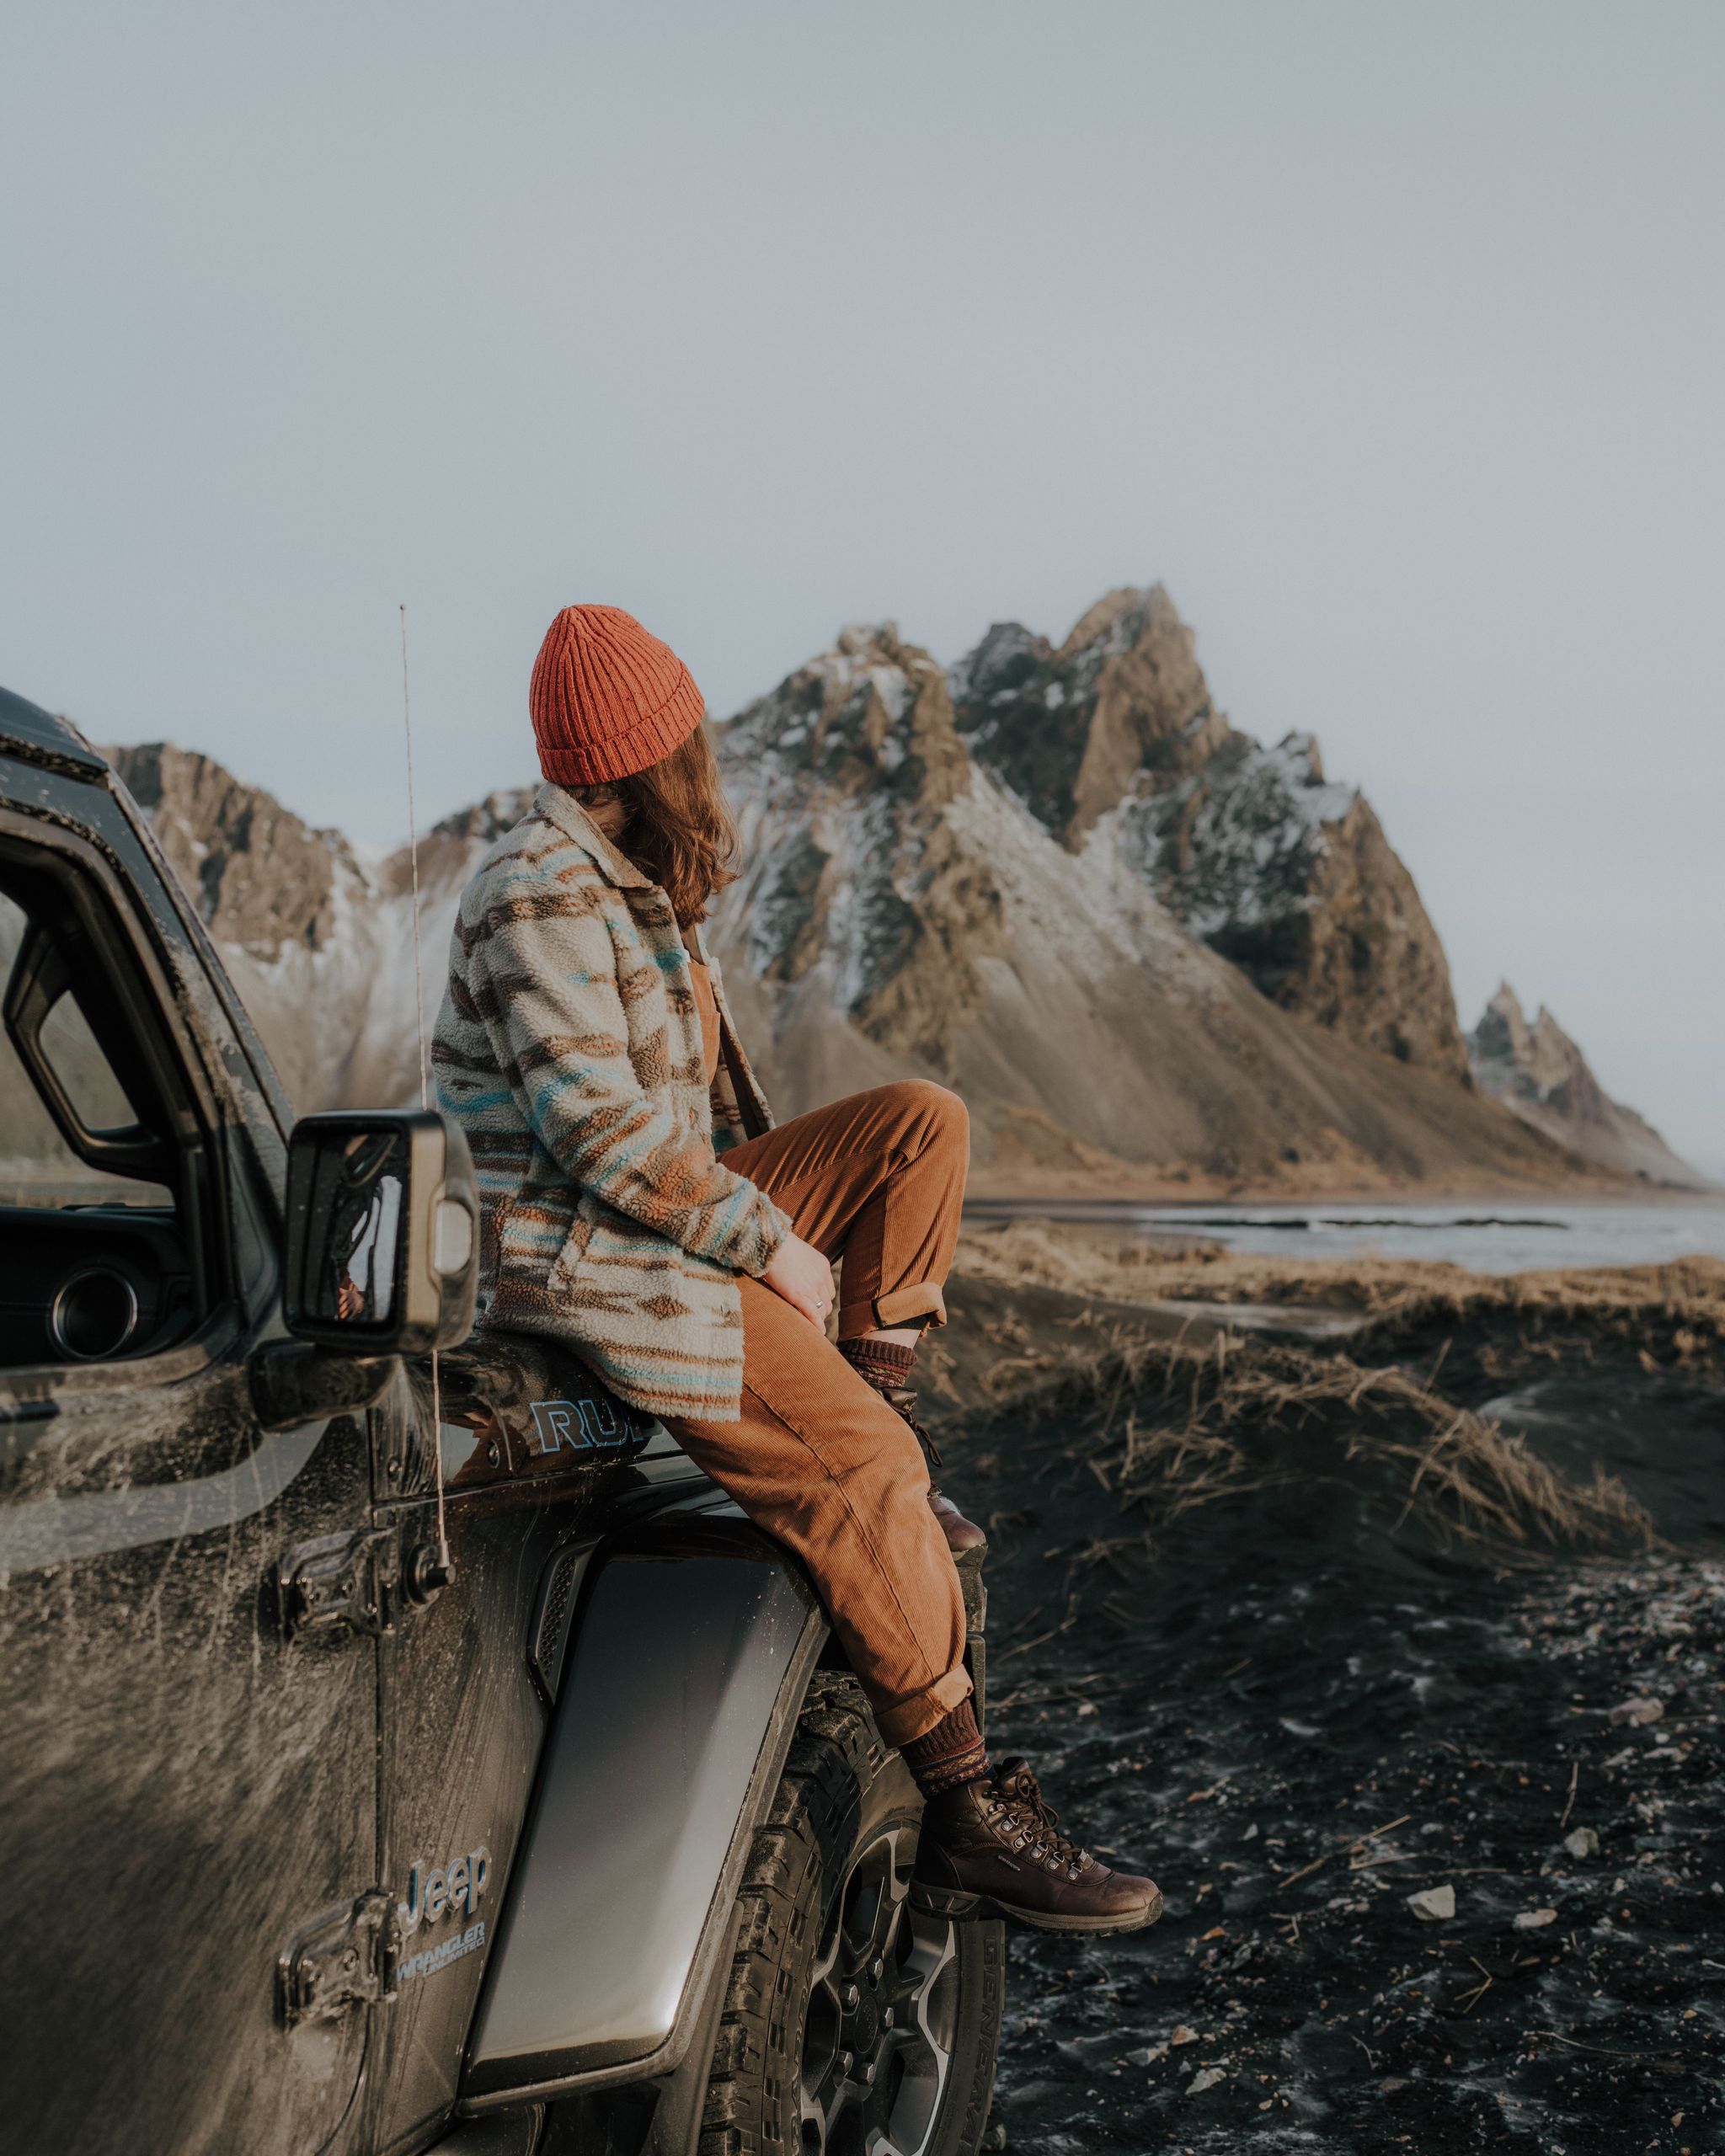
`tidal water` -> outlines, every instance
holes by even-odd
[[[1207,1241],[1243,1251],[1321,1259],[1366,1255],[1448,1262],[1499,1274],[1541,1268],[1650,1264],[1700,1254],[1725,1259],[1725,1196],[1717,1200],[1644,1204],[1499,1203],[1401,1203],[1392,1201],[1257,1204],[1143,1203],[1131,1200],[985,1198],[967,1203],[966,1216],[980,1224],[1023,1217],[1084,1222],[1152,1240]]]

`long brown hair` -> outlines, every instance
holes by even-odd
[[[738,838],[704,720],[670,755],[641,772],[607,785],[570,789],[622,851],[670,897],[680,927],[703,921],[713,894],[737,878],[732,866]]]

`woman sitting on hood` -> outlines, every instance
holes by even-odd
[[[577,606],[558,613],[533,667],[530,706],[544,780],[526,818],[491,848],[463,893],[433,1053],[441,1104],[465,1129],[483,1193],[482,1313],[490,1326],[549,1333],[572,1347],[622,1399],[665,1421],[691,1458],[807,1566],[886,1741],[898,1746],[927,1799],[912,1892],[948,1916],[1002,1916],[1046,1931],[1111,1932],[1154,1922],[1162,1903],[1151,1881],[1112,1871],[1063,1837],[1023,1763],[994,1769],[974,1716],[955,1553],[980,1546],[983,1536],[928,1481],[909,1384],[921,1330],[946,1321],[943,1291],[958,1231],[968,1157],[967,1114],[954,1094],[921,1081],[878,1086],[775,1127],[731,1024],[718,969],[698,932],[735,845],[695,683],[677,656],[621,609]],[[827,1337],[837,1259],[843,1280],[834,1343]]]

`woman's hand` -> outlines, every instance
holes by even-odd
[[[776,1291],[823,1332],[834,1300],[834,1280],[830,1265],[817,1249],[793,1233],[786,1236],[761,1278],[766,1284]]]

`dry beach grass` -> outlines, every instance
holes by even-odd
[[[1108,1406],[1087,1442],[1087,1467],[1125,1503],[1167,1524],[1201,1505],[1359,1474],[1367,1468],[1429,1526],[1511,1550],[1648,1548],[1658,1538],[1642,1506],[1596,1461],[1577,1476],[1554,1466],[1469,1396],[1516,1371],[1632,1355],[1645,1374],[1712,1369],[1725,1340],[1725,1262],[1703,1257],[1664,1266],[1490,1277],[1451,1265],[1369,1259],[1326,1263],[1156,1248],[1039,1222],[966,1235],[959,1260],[965,1286],[987,1282],[1007,1306],[978,1314],[991,1353],[972,1359],[969,1391],[1021,1417],[1068,1417],[1097,1400]],[[931,1358],[949,1401],[957,1396],[948,1350]],[[1076,1305],[1057,1315],[1048,1295]]]
[[[1397,1366],[1364,1367],[1348,1354],[1268,1344],[1233,1353],[1225,1333],[1208,1349],[1157,1342],[1130,1343],[1097,1368],[1091,1382],[1108,1395],[1108,1409],[1087,1452],[1092,1471],[1113,1484],[1122,1501],[1170,1527],[1197,1507],[1357,1478],[1366,1470],[1382,1478],[1402,1508],[1398,1528],[1415,1512],[1445,1532],[1499,1548],[1614,1549],[1652,1544],[1654,1533],[1644,1509],[1603,1469],[1584,1484],[1573,1483],[1539,1460],[1523,1438],[1449,1399],[1434,1385]]]

